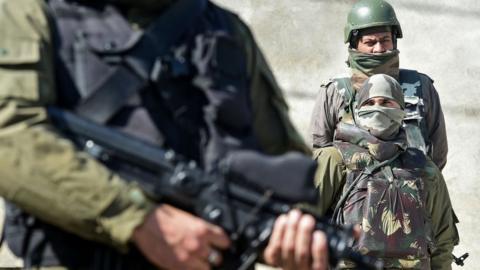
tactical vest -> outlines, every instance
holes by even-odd
[[[248,91],[249,81],[246,65],[246,54],[233,28],[233,14],[228,13],[206,0],[177,0],[142,32],[134,29],[115,6],[95,1],[80,4],[74,1],[50,0],[48,4],[53,18],[53,33],[56,55],[55,60],[58,101],[56,105],[97,122],[123,131],[137,137],[173,150],[184,157],[196,161],[207,169],[213,169],[217,161],[231,148],[257,148],[252,129],[252,115]],[[133,247],[128,255],[120,254],[112,248],[85,240],[40,221],[10,204],[6,220],[5,238],[14,253],[25,260],[25,267],[62,265],[72,269],[154,269]]]
[[[431,143],[429,139],[427,127],[425,120],[425,106],[423,98],[423,87],[419,73],[414,70],[400,69],[399,82],[404,92],[405,108],[406,115],[404,119],[404,128],[406,132],[409,147],[415,148],[421,150],[423,153],[431,155]],[[345,105],[339,114],[340,121],[344,121],[348,123],[352,123],[355,98],[355,91],[352,85],[350,77],[342,77],[334,78],[333,82],[337,84],[337,89],[342,97]]]
[[[430,269],[430,252],[433,247],[430,218],[426,211],[423,177],[426,160],[424,154],[417,149],[409,148],[390,159],[382,162],[375,161],[367,150],[354,144],[343,142],[335,142],[334,144],[341,154],[347,169],[346,181],[342,195],[334,211],[332,220],[338,224],[360,224],[363,231],[361,238],[355,243],[355,248],[364,254],[376,257],[382,260],[385,268],[406,269]],[[345,262],[346,269],[353,266]]]

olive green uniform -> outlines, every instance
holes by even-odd
[[[333,140],[335,127],[340,118],[340,113],[346,104],[335,83],[331,83],[325,88],[321,88],[317,95],[311,119],[310,126],[311,138],[313,147],[316,148],[328,146]],[[423,98],[425,105],[425,120],[427,128],[428,138],[432,145],[431,157],[433,161],[439,168],[443,169],[447,161],[448,145],[447,141],[445,121],[438,94],[431,79],[427,76],[419,73],[423,92]]]
[[[136,185],[125,183],[120,177],[86,154],[77,150],[69,140],[61,136],[49,122],[45,107],[56,102],[51,25],[46,10],[46,4],[41,0],[0,0],[0,86],[0,195],[41,219],[88,239],[99,241],[121,249],[125,249],[134,228],[141,223],[154,204],[146,198]],[[251,97],[254,116],[254,131],[265,153],[279,154],[288,150],[309,151],[289,120],[286,102],[248,28],[235,16],[236,33],[243,40],[248,56],[248,64],[251,81]]]
[[[455,224],[455,220],[448,192],[445,182],[441,173],[432,161],[428,160],[425,170],[428,172],[428,178],[424,179],[426,195],[426,207],[431,220],[435,244],[436,249],[432,255],[431,260],[431,269],[451,269],[452,258],[451,253],[454,247],[459,241],[458,235]],[[316,177],[316,184],[320,193],[319,211],[323,214],[334,208],[341,195],[346,179],[347,170],[340,153],[335,147],[326,147],[314,150],[314,158],[318,161],[318,166]]]

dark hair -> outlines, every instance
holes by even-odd
[[[371,27],[362,29],[358,29],[352,30],[349,46],[356,49],[359,41],[362,36],[375,33],[386,32],[390,32],[392,35],[392,41],[394,45],[394,48],[396,48],[397,34],[397,30],[395,27],[385,26],[378,26],[376,27]]]

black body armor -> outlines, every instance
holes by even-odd
[[[230,148],[257,148],[252,131],[252,117],[245,51],[240,40],[235,35],[232,20],[234,16],[205,0],[176,0],[144,30],[134,30],[123,14],[117,7],[104,2],[86,3],[80,1],[52,0],[48,2],[53,20],[53,33],[56,56],[55,60],[58,106],[105,125],[174,151],[187,159],[194,160],[207,170],[215,170],[216,164]],[[133,246],[126,256],[104,245],[83,239],[40,221],[10,204],[6,220],[5,238],[14,253],[25,260],[26,267],[63,265],[71,269],[154,269]]]

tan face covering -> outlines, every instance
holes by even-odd
[[[358,126],[363,129],[367,131],[374,136],[380,139],[385,140],[391,140],[395,137],[399,130],[402,125],[402,121],[406,113],[402,109],[394,108],[390,108],[379,106],[364,106],[357,110],[356,111],[356,121]]]
[[[400,85],[393,77],[383,74],[375,74],[368,78],[357,92],[356,96],[355,117],[356,124],[361,128],[367,131],[374,136],[383,140],[390,140],[394,138],[402,125],[403,119],[405,117],[403,95],[403,91]],[[377,105],[371,106],[363,106],[367,101],[376,97],[381,97],[392,100],[399,104],[400,108],[396,108]]]

